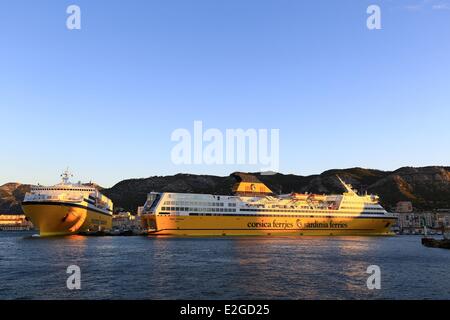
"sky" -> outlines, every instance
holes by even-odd
[[[171,152],[176,144],[171,138],[173,131],[183,127],[193,133],[194,121],[202,121],[205,129],[279,129],[279,172],[305,175],[316,174],[331,168],[361,167],[393,170],[403,166],[449,165],[450,151],[450,0],[341,0],[139,0],[122,1],[0,0],[0,120],[2,135],[0,150],[0,185],[7,182],[54,184],[59,181],[59,175],[67,166],[74,174],[74,180],[94,181],[107,188],[123,179],[168,175],[180,173],[227,175],[234,171],[258,171],[259,165],[177,165],[172,161]],[[66,26],[67,6],[77,4],[81,10],[81,30],[69,30]],[[368,5],[377,4],[381,10],[381,30],[369,30],[366,25]]]

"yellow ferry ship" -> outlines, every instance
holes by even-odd
[[[68,182],[71,175],[67,170],[62,175],[62,182],[52,187],[38,186],[32,187],[31,192],[27,193],[22,203],[22,207],[25,214],[39,231],[41,236],[52,236],[74,234],[79,232],[109,230],[112,226],[112,214],[113,206],[112,201],[103,195],[91,184],[73,184]]]
[[[234,188],[235,196],[219,195],[175,193],[150,193],[144,206],[142,220],[144,229],[150,234],[157,235],[204,236],[251,236],[255,235],[272,236],[298,236],[371,235],[393,235],[390,229],[396,221],[396,217],[388,212],[380,205],[378,196],[372,195],[358,195],[351,186],[337,177],[347,191],[341,195],[320,195],[295,193],[277,196],[266,186],[254,177],[241,174],[234,174],[238,181]]]

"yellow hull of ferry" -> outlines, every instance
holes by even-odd
[[[84,231],[93,230],[107,230],[112,228],[112,217],[89,209],[88,207],[72,206],[65,204],[43,204],[35,203],[31,204],[23,203],[22,207],[25,214],[32,222],[36,229],[38,229],[41,236],[54,236],[69,235]]]
[[[393,235],[390,229],[397,219],[388,217],[376,218],[343,218],[335,217],[331,218],[319,217],[314,218],[308,217],[260,217],[238,216],[234,217],[228,216],[181,216],[147,215],[142,218],[144,227],[152,235],[200,236],[352,236],[357,235],[386,236]]]

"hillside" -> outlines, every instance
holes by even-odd
[[[30,185],[23,185],[19,183],[7,183],[7,184],[0,186],[0,214],[10,214],[22,213],[22,208],[21,210],[20,202],[24,197],[26,192],[30,191]]]
[[[405,167],[392,172],[368,169],[356,168],[326,171],[319,175],[303,176],[278,174],[272,175],[254,174],[275,193],[305,192],[320,193],[340,193],[344,191],[336,177],[337,173],[347,182],[352,184],[358,191],[378,194],[384,207],[393,208],[398,201],[412,201],[416,208],[424,210],[442,208],[450,208],[450,167],[431,167],[415,168]],[[142,179],[125,180],[108,189],[102,191],[113,200],[116,206],[133,211],[144,203],[148,192],[153,191],[224,194],[231,194],[231,190],[235,180],[230,176],[225,177],[179,174],[174,176],[158,177],[153,177]]]
[[[337,174],[361,192],[367,192],[379,195],[383,205],[390,209],[399,201],[412,201],[415,207],[424,210],[442,208],[450,208],[450,167],[439,167],[435,166],[418,168],[404,167],[392,172],[359,168],[355,168],[339,170],[337,169],[326,171],[319,175],[303,176],[278,174],[272,175],[262,175],[256,172],[255,176],[267,185],[275,193],[305,192],[322,193],[342,193],[343,189],[336,177]],[[231,176],[224,177],[205,175],[178,174],[173,176],[158,176],[140,179],[131,179],[122,181],[110,188],[101,191],[113,200],[116,208],[135,212],[137,207],[143,205],[147,195],[150,191],[195,193],[230,194],[236,180]],[[0,187],[0,213],[21,213],[20,202],[31,186],[15,183],[9,183]]]

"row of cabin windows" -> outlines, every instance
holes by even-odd
[[[272,205],[272,208],[287,209],[289,209],[289,206],[285,205],[284,206],[282,205]],[[308,209],[312,207],[308,206],[299,206],[298,208],[304,209]],[[262,208],[264,208],[263,206]]]
[[[343,200],[342,205],[359,205],[357,206],[364,205],[369,206],[374,205],[374,203],[360,202],[344,201]]]
[[[286,210],[268,209],[240,209],[241,212],[296,212],[301,213],[299,212],[304,212],[307,213],[312,211],[310,210]],[[383,212],[362,212],[360,213],[369,214],[383,214]],[[323,212],[327,212],[324,210],[319,210],[319,211]]]
[[[226,205],[222,202],[200,202],[182,201],[166,201],[165,200],[164,205],[169,206],[167,205],[174,206],[202,206],[219,207],[223,207]],[[228,207],[236,207],[236,204],[234,203],[228,203]]]
[[[222,208],[208,208],[188,207],[162,207],[161,210],[164,211],[182,211],[187,212],[191,211],[204,212],[236,212],[236,209]]]

